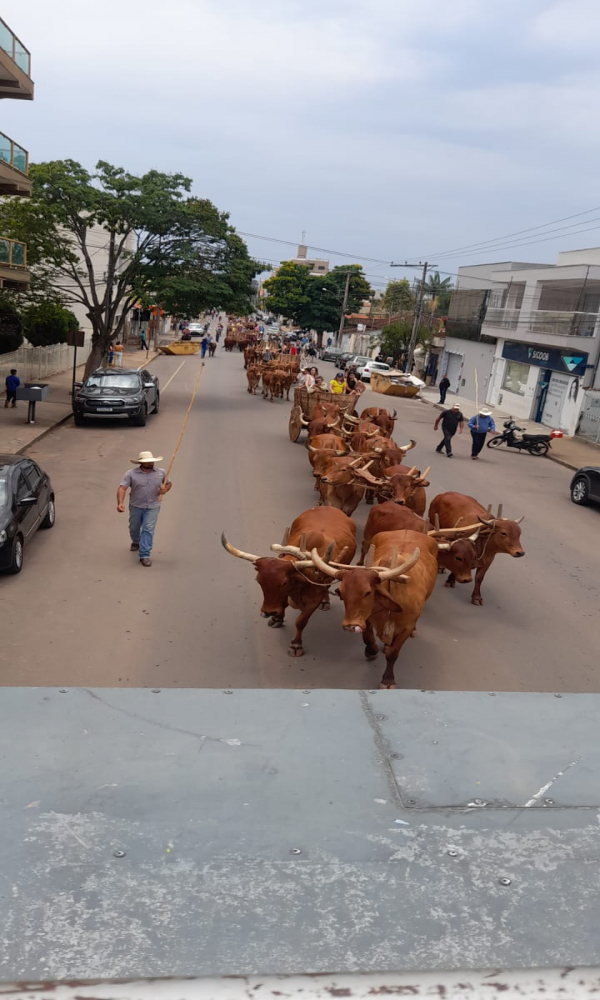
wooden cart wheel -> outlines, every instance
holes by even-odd
[[[291,410],[289,421],[289,437],[292,442],[296,442],[300,435],[302,428],[302,410],[300,406],[294,405]]]

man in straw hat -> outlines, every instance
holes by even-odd
[[[482,406],[476,415],[470,418],[468,425],[471,432],[472,442],[472,446],[471,459],[477,459],[484,445],[487,433],[492,432],[496,430],[491,411]]]
[[[118,488],[117,495],[117,511],[121,513],[125,511],[124,501],[128,487],[130,491],[129,526],[131,541],[130,551],[139,552],[140,564],[148,568],[152,565],[150,557],[155,529],[160,509],[160,497],[171,489],[172,483],[166,479],[166,470],[160,467],[155,467],[155,463],[162,461],[162,457],[154,457],[150,451],[141,451],[137,459],[130,460],[136,467],[126,472]]]

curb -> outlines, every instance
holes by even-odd
[[[59,426],[67,422],[73,415],[71,411],[67,415],[62,417],[44,430],[26,444],[16,451],[15,454],[23,454],[33,445],[55,430]]]

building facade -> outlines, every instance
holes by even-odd
[[[577,431],[588,394],[600,388],[597,384],[600,328],[600,247],[560,253],[555,265],[515,262],[461,267],[447,322],[447,341],[442,366],[448,370],[452,391],[475,399],[474,385],[476,367],[480,400],[509,412],[519,419],[530,419],[573,435]]]
[[[0,18],[0,98],[7,99],[33,100],[34,86],[31,76],[31,54],[4,21]],[[13,139],[0,132],[0,195],[23,196],[28,197],[31,193],[31,183],[29,179],[29,159],[27,151]],[[3,237],[0,233],[0,288],[22,289],[28,287],[30,279],[27,267],[27,248],[24,243]]]
[[[314,276],[325,276],[329,271],[329,261],[324,259],[308,258],[307,253],[307,247],[301,243],[298,247],[296,258],[293,259],[293,263],[310,267],[310,274]]]

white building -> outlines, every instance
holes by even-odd
[[[307,253],[307,246],[300,244],[297,251],[297,256],[293,259],[293,263],[310,267],[310,274],[314,276],[323,276],[329,272],[329,261],[324,259],[308,258]]]
[[[474,370],[476,366],[480,399],[511,413],[515,418],[530,419],[573,435],[577,429],[582,409],[587,410],[590,392],[600,388],[597,378],[600,329],[600,247],[560,253],[555,265],[514,262],[459,267],[457,287],[449,312],[446,347],[440,371],[447,369],[453,392],[474,398]]]

